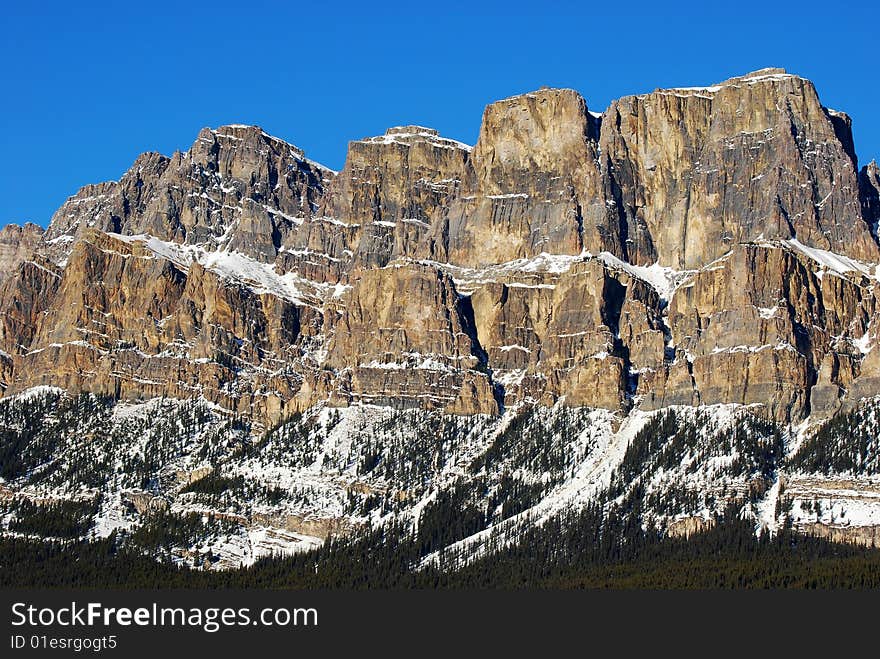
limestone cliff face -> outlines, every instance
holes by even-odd
[[[618,322],[623,286],[598,260],[577,261],[563,274],[544,273],[524,281],[514,276],[479,287],[471,297],[478,335],[487,354],[487,362],[505,386],[506,399],[510,405],[525,397],[532,397],[551,404],[563,396],[569,404],[616,408],[623,403],[626,384],[624,360],[616,352],[615,332]]]
[[[446,239],[446,260],[459,265],[480,266],[534,256],[542,252],[557,254],[578,254],[587,246],[598,251],[620,252],[619,239],[606,205],[598,157],[599,121],[587,111],[585,100],[573,90],[546,89],[497,102],[486,108],[479,138],[472,157],[473,173],[456,201],[450,205],[443,233]]]
[[[386,402],[396,399],[409,406],[416,405],[432,408],[446,408],[466,413],[498,413],[491,380],[481,367],[482,350],[477,340],[470,309],[459,296],[450,277],[435,267],[415,264],[394,264],[387,268],[358,271],[353,275],[352,286],[340,299],[341,312],[333,324],[326,363],[340,374],[339,394],[349,400],[379,401]]]
[[[0,234],[0,380],[8,393],[43,383],[123,397],[200,396],[265,422],[318,403],[420,406],[461,414],[493,414],[525,400],[621,410],[731,402],[757,405],[768,415],[784,421],[832,414],[880,391],[876,228],[880,215],[878,169],[874,163],[858,170],[848,116],[823,107],[811,82],[774,68],[702,88],[662,90],[620,99],[598,116],[574,90],[543,89],[489,105],[474,148],[422,127],[406,126],[350,143],[345,167],[338,174],[306,158],[301,150],[252,126],[204,129],[188,151],[170,156],[146,153],[117,181],[84,187],[58,210],[44,234],[38,226],[8,227]]]
[[[25,223],[22,227],[11,223],[0,230],[0,285],[16,270],[21,263],[31,258],[43,234],[43,230],[38,226],[32,223]]]
[[[331,171],[307,160],[299,149],[265,133],[259,127],[230,125],[215,130],[203,129],[189,151],[175,154],[170,158],[152,153],[142,154],[119,181],[85,187],[67,201],[54,216],[45,237],[46,243],[63,245],[77,238],[80,232],[88,228],[130,235],[148,234],[164,240],[236,250],[263,261],[273,261],[287,234],[315,214],[326,183],[334,176]]]
[[[776,419],[801,418],[811,412],[823,416],[839,410],[853,379],[858,375],[869,325],[876,308],[874,281],[861,270],[831,269],[802,248],[789,243],[741,244],[720,259],[692,274],[676,292],[665,313],[674,357],[661,367],[646,372],[639,387],[646,407],[661,407],[672,403],[705,404],[732,402],[763,405]]]
[[[13,392],[37,384],[50,384],[76,390],[86,389],[124,398],[144,398],[167,395],[184,398],[200,394],[233,410],[247,411],[258,418],[279,413],[293,397],[299,377],[284,366],[302,359],[302,343],[313,330],[311,323],[321,315],[310,306],[298,306],[280,297],[227,282],[195,261],[186,268],[154,253],[143,242],[123,240],[93,229],[85,231],[76,243],[62,276],[54,275],[55,293],[35,319],[30,317],[31,345],[36,346],[17,357]]]
[[[603,117],[600,145],[622,226],[626,227],[627,258],[634,263],[648,264],[657,261],[677,268],[695,268],[714,260],[738,243],[760,239],[797,238],[804,244],[876,262],[877,246],[863,217],[858,198],[859,183],[848,116],[823,108],[811,82],[777,69],[767,69],[706,88],[662,90],[613,102]]]
[[[4,312],[0,315],[0,385],[5,393],[12,381],[22,355],[28,352],[36,331],[37,325],[44,311],[54,298],[61,278],[60,270],[53,264],[35,256],[33,260],[23,261],[12,271],[0,289],[0,303]]]
[[[345,167],[335,181],[325,203],[324,214],[343,219],[358,229],[350,245],[352,262],[355,267],[384,267],[393,257],[417,255],[425,241],[432,224],[449,200],[454,197],[469,173],[469,146],[456,141],[440,137],[435,130],[417,126],[390,128],[384,136],[355,141],[350,144]]]
[[[859,175],[859,181],[863,216],[870,226],[875,236],[877,235],[878,222],[880,222],[880,169],[873,159],[870,163],[862,168]]]
[[[38,316],[46,302],[53,294],[59,274],[54,267],[35,253],[44,230],[31,222],[20,226],[11,223],[0,230],[0,326],[0,390],[5,391],[13,376],[14,366],[14,355],[18,355],[30,342]]]

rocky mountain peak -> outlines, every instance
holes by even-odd
[[[652,93],[661,93],[705,95],[713,95],[723,88],[762,83],[778,83],[788,81],[799,81],[812,85],[808,80],[789,73],[784,68],[765,68],[739,76],[735,76],[726,80],[709,85],[692,87],[659,88]],[[640,96],[648,96],[648,94],[641,94]]]
[[[11,223],[4,226],[0,231],[0,241],[9,244],[17,241],[26,240],[34,236],[40,237],[44,230],[38,225],[29,221],[27,221],[22,224]]]
[[[789,75],[785,69],[780,67],[767,67],[746,74],[740,77],[743,79],[748,79],[769,76],[782,76]]]
[[[410,146],[417,144],[423,144],[429,146],[454,149],[460,149],[469,152],[472,147],[459,141],[440,136],[438,130],[421,126],[411,125],[407,126],[390,127],[382,136],[369,137],[352,143],[355,144],[397,145]]]
[[[298,162],[303,162],[325,174],[329,179],[336,172],[320,164],[306,159],[302,149],[266,132],[257,125],[229,124],[215,129],[203,128],[194,144],[186,154],[191,161],[199,162],[207,166],[218,167],[220,163],[224,163],[229,171],[221,172],[233,177],[240,172],[228,169],[233,163],[240,168],[247,162],[258,165],[269,161],[291,159]]]
[[[609,216],[598,156],[599,120],[588,112],[584,99],[574,90],[546,88],[492,103],[485,109],[479,137],[470,160],[473,176],[463,183],[460,196],[450,205],[444,232],[446,258],[457,264],[475,266],[535,256],[543,252],[558,254],[578,254],[586,247],[620,253],[618,234]]]
[[[738,82],[755,82],[769,79],[774,80],[792,79],[793,78],[804,80],[798,76],[788,73],[784,68],[778,67],[767,67],[739,76],[732,77],[726,81],[718,84],[723,85],[734,84]]]
[[[679,268],[696,268],[723,255],[736,243],[762,238],[797,239],[808,245],[871,261],[876,260],[879,251],[857,201],[858,179],[849,123],[842,115],[829,113],[821,104],[812,82],[771,68],[708,87],[661,90],[612,102],[602,126],[601,148],[613,188],[621,192],[615,203],[628,241],[634,241],[626,255],[634,262],[663,264]]]
[[[45,236],[46,251],[56,263],[65,263],[72,243],[85,228],[132,235],[147,234],[165,240],[203,246],[209,250],[228,248],[265,261],[274,259],[287,235],[304,218],[314,214],[335,172],[306,158],[302,150],[253,126],[233,124],[214,129],[204,128],[188,151],[175,153],[172,157],[150,152],[140,155],[119,181],[84,187],[57,211]]]
[[[490,104],[485,110],[479,138],[475,149],[474,156],[479,178],[484,181],[493,180],[499,187],[503,186],[507,173],[542,170],[546,171],[573,170],[577,164],[574,160],[586,157],[586,139],[597,137],[594,122],[581,95],[574,90],[548,88],[509,98]]]
[[[441,137],[435,129],[412,125],[389,128],[383,135],[350,142],[344,168],[332,184],[321,208],[321,215],[335,218],[344,224],[351,235],[340,256],[350,257],[355,266],[385,266],[392,258],[426,253],[429,231],[436,227],[446,203],[456,195],[465,179],[470,176],[470,146],[452,139]]]
[[[405,135],[412,134],[430,136],[438,136],[439,134],[436,129],[415,125],[410,125],[406,126],[400,126],[388,128],[385,134],[390,135],[394,134],[401,135]]]

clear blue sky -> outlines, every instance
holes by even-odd
[[[119,178],[141,151],[156,150],[167,154],[190,147],[200,127],[250,122],[303,148],[310,157],[336,169],[342,168],[348,140],[381,133],[389,126],[410,122],[436,127],[443,135],[474,143],[484,105],[494,100],[547,85],[576,88],[594,111],[601,111],[616,97],[663,87],[707,84],[766,66],[780,66],[815,81],[824,104],[851,114],[860,163],[880,156],[880,87],[876,73],[880,10],[869,2],[645,2],[427,2],[200,2],[196,1],[92,3],[86,2],[6,2],[2,16],[2,78],[0,188],[0,224],[30,220],[45,226],[54,210],[83,184]]]

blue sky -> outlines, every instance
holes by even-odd
[[[144,3],[6,3],[0,45],[3,100],[0,106],[0,224],[30,220],[45,226],[54,210],[83,184],[119,178],[141,151],[156,150],[167,154],[190,147],[200,127],[250,122],[303,148],[310,158],[341,169],[349,140],[382,133],[388,127],[410,122],[435,127],[444,135],[472,143],[477,138],[482,110],[488,102],[545,85],[577,88],[593,110],[602,111],[613,98],[663,87],[703,85],[766,66],[780,66],[815,81],[824,105],[848,112],[853,118],[857,152],[862,163],[880,155],[880,87],[877,83],[877,50],[880,10],[868,2],[641,2],[615,3],[521,2],[368,3],[364,2],[155,2]]]

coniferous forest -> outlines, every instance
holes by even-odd
[[[545,526],[531,530],[515,544],[457,567],[453,556],[443,569],[428,564],[415,569],[424,553],[424,536],[414,536],[396,524],[347,539],[332,540],[315,550],[283,558],[265,558],[249,567],[225,571],[203,571],[155,560],[114,535],[97,541],[39,541],[9,537],[0,539],[0,587],[16,587],[369,589],[454,588],[551,589],[594,588],[636,589],[799,588],[880,588],[880,551],[799,534],[787,526],[772,537],[766,534],[755,535],[752,521],[739,519],[732,507],[717,517],[712,527],[687,539],[666,537],[653,530],[642,531],[632,515],[617,511],[604,517],[596,507],[549,521]]]
[[[525,408],[494,435],[485,434],[488,421],[396,410],[373,420],[330,409],[325,416],[293,416],[257,434],[242,419],[219,416],[202,403],[158,400],[133,410],[95,396],[46,391],[0,403],[0,575],[0,587],[165,587],[331,589],[408,588],[880,588],[880,549],[812,536],[810,524],[839,522],[846,511],[832,500],[797,492],[779,476],[781,469],[815,483],[818,476],[846,485],[849,477],[872,477],[877,473],[879,400],[833,418],[786,456],[786,430],[745,410],[721,424],[709,411],[666,410],[652,415],[627,441],[607,478],[586,503],[568,503],[541,517],[535,506],[574,478],[596,449],[598,420],[584,410]],[[246,518],[304,510],[316,503],[339,508],[358,522],[343,532],[328,532],[325,542],[239,562],[217,552],[245,539]],[[308,484],[315,472],[333,480],[346,473],[353,484],[338,501],[327,494],[326,481]],[[760,506],[768,501],[775,533],[756,533]],[[671,531],[671,522],[682,519],[696,524],[688,538]],[[329,439],[343,423],[347,442]],[[766,497],[772,482],[779,483],[774,500]],[[294,474],[304,485],[272,475]]]

